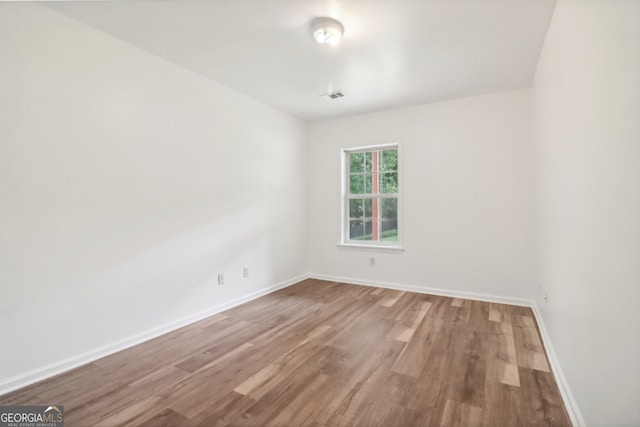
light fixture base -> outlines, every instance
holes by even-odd
[[[311,23],[312,35],[317,42],[321,44],[337,45],[342,37],[344,31],[344,27],[338,20],[328,17],[315,18]]]

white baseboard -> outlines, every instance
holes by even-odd
[[[437,288],[421,287],[394,283],[342,277],[316,274],[311,273],[308,278],[358,285],[370,286],[426,294],[489,302],[530,307],[534,304],[532,300],[521,298],[508,297],[486,294],[441,289]]]
[[[523,306],[531,308],[538,324],[546,353],[550,363],[552,371],[568,414],[574,427],[585,427],[586,425],[557,359],[554,350],[537,305],[533,300],[467,292],[446,290],[435,288],[419,287],[401,284],[323,275],[317,274],[310,274],[308,278],[359,285],[370,286],[398,290],[481,301]]]
[[[307,278],[307,275],[302,275],[248,294],[205,310],[126,338],[89,351],[6,379],[0,380],[0,396],[15,390],[57,375],[114,353],[144,342],[203,319],[210,316],[297,283]]]
[[[574,427],[586,427],[586,424],[573,395],[556,356],[549,336],[544,323],[543,318],[538,308],[537,304],[533,302],[531,307],[534,313],[540,332],[550,365],[568,414]]]

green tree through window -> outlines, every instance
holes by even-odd
[[[347,194],[345,203],[348,220],[346,227],[346,241],[360,241],[371,243],[398,242],[398,154],[397,145],[393,146],[377,147],[345,153],[346,157],[348,173]]]

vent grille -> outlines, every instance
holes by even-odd
[[[320,95],[320,98],[328,100],[333,100],[338,99],[344,97],[344,93],[342,91],[338,90],[339,91],[336,91],[325,94]]]

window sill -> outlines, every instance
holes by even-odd
[[[337,246],[344,249],[351,249],[373,251],[385,252],[400,253],[404,251],[404,247],[398,246],[393,246],[371,245],[362,244],[342,243],[338,243]]]

